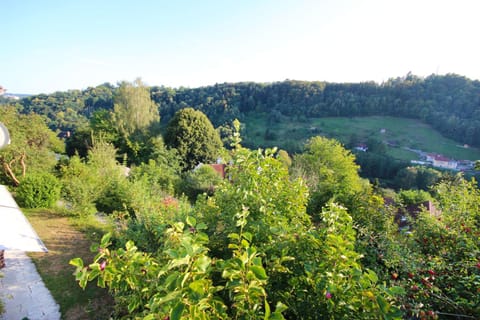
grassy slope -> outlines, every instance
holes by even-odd
[[[105,289],[101,289],[91,284],[84,291],[78,285],[73,275],[75,268],[69,264],[70,258],[81,257],[87,263],[91,262],[94,255],[89,249],[92,242],[91,237],[95,238],[104,231],[90,227],[84,223],[81,232],[72,219],[55,213],[43,210],[39,212],[25,212],[27,217],[41,239],[49,249],[49,253],[33,253],[29,254],[33,260],[43,280],[55,299],[59,304],[63,319],[108,319],[114,302]],[[94,225],[90,221],[90,226]]]
[[[407,160],[418,159],[416,154],[402,148],[407,147],[424,151],[438,153],[456,159],[464,159],[473,160],[480,159],[480,150],[475,148],[464,148],[454,141],[446,138],[428,125],[417,120],[410,119],[378,116],[346,118],[339,117],[331,118],[311,118],[302,122],[289,119],[267,126],[267,115],[255,114],[244,119],[246,130],[244,136],[245,144],[265,147],[272,146],[288,149],[301,146],[310,136],[321,135],[336,139],[345,144],[349,142],[352,135],[356,135],[359,140],[365,142],[370,137],[397,144],[399,148],[389,148],[388,153],[398,159]],[[267,127],[274,133],[275,139],[271,140],[265,140],[265,132]],[[385,133],[380,133],[381,128],[386,129]],[[315,131],[310,130],[315,127]]]

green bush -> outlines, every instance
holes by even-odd
[[[22,180],[16,191],[16,199],[21,207],[28,208],[49,208],[53,206],[60,197],[61,186],[57,178],[51,174],[47,173],[32,173]]]
[[[107,214],[111,214],[115,211],[119,212],[126,211],[132,213],[131,205],[132,199],[130,192],[130,185],[126,179],[121,180],[119,179],[111,182],[109,186],[107,186],[102,194],[96,199],[95,203],[97,210]]]
[[[214,193],[215,187],[221,183],[223,179],[221,175],[217,172],[211,166],[207,165],[202,165],[193,171],[186,174],[185,177],[180,185],[180,191],[186,195],[190,200],[190,201],[194,202],[200,194],[206,193],[211,196]]]

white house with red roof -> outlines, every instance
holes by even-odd
[[[457,161],[438,154],[428,153],[430,154],[426,154],[426,160],[430,162],[431,162],[434,167],[446,169],[450,169],[454,170],[457,169],[458,162]]]

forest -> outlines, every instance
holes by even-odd
[[[356,83],[338,83],[295,81],[288,80],[272,83],[227,83],[197,88],[173,88],[153,86],[149,88],[152,100],[158,107],[162,122],[166,123],[179,109],[190,107],[204,112],[216,128],[229,123],[235,119],[242,121],[245,115],[252,112],[266,112],[273,118],[280,116],[302,118],[313,117],[342,116],[351,117],[355,116],[386,115],[419,119],[431,125],[444,135],[464,144],[480,147],[480,82],[456,74],[436,75],[421,78],[411,74],[402,77],[394,78],[380,84],[374,82]],[[100,109],[111,110],[113,106],[113,97],[119,86],[106,83],[102,85],[81,90],[36,95],[23,98],[18,103],[18,111],[26,114],[33,112],[47,117],[49,126],[52,130],[73,131],[80,126],[85,124],[94,112]]]
[[[72,258],[72,281],[84,288],[90,283],[107,288],[116,303],[111,318],[120,319],[477,319],[480,315],[480,191],[475,180],[458,173],[446,173],[423,167],[404,167],[404,188],[392,189],[361,177],[356,156],[336,140],[320,136],[310,138],[299,153],[291,154],[278,148],[250,149],[242,144],[242,119],[246,113],[260,112],[291,117],[344,116],[382,114],[423,119],[446,135],[468,144],[478,145],[480,83],[455,75],[433,76],[423,79],[408,75],[385,83],[343,84],[290,81],[268,84],[226,84],[196,89],[148,87],[140,80],[48,95],[31,96],[14,103],[5,101],[0,109],[0,119],[10,130],[12,144],[0,151],[1,183],[7,185],[22,208],[49,208],[76,218],[106,214],[112,228],[92,248],[96,255],[92,262]]]

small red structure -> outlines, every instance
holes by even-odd
[[[223,179],[224,179],[226,175],[225,172],[226,165],[224,164],[209,164],[216,172],[220,174]]]

